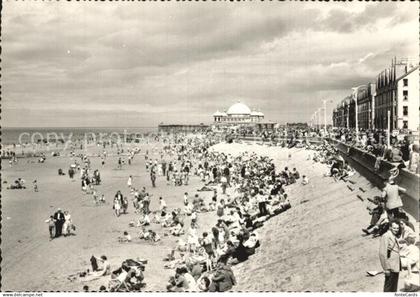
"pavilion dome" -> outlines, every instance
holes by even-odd
[[[217,110],[213,115],[214,116],[225,116],[225,114]]]
[[[251,113],[251,112],[250,108],[246,105],[240,102],[238,102],[234,104],[227,110],[227,114],[230,115],[250,115]]]

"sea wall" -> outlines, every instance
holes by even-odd
[[[336,140],[330,139],[329,141],[334,144],[344,158],[357,170],[377,186],[381,188],[384,186],[386,181],[390,175],[389,170],[395,167],[395,165],[389,162],[382,160],[380,164],[379,170],[375,171],[374,167],[376,160],[375,156],[361,149],[349,146]],[[400,169],[398,175],[395,180],[398,185],[406,189],[406,193],[402,195],[402,198],[404,206],[404,210],[411,214],[419,222],[419,194],[420,176],[405,169]]]

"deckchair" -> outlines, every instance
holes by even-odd
[[[127,283],[127,278],[128,272],[124,270],[122,270],[122,271],[115,279],[111,279],[108,284],[109,289],[112,293],[113,292],[130,291],[129,287]]]

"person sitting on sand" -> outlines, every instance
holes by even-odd
[[[171,235],[178,236],[182,235],[184,233],[183,226],[181,222],[177,222],[177,224],[175,226],[171,227],[170,232]]]
[[[197,285],[195,280],[193,276],[191,275],[186,267],[178,267],[176,270],[176,275],[167,287],[168,291],[171,292],[186,292],[197,291]]]
[[[133,241],[132,240],[131,236],[126,230],[125,232],[124,230],[123,235],[122,237],[118,237],[118,241],[121,243],[125,243]]]
[[[15,183],[11,185],[7,188],[10,189],[25,189],[26,187],[24,185],[25,181],[21,178],[19,178],[13,182]]]
[[[192,214],[193,208],[192,203],[187,203],[184,208],[184,213],[189,216]]]
[[[309,182],[309,178],[305,175],[302,176],[302,180],[301,184],[303,185],[307,185]]]
[[[215,270],[214,274],[212,278],[212,283],[209,289],[210,292],[224,292],[230,290],[235,284],[236,286],[236,279],[231,268],[226,264],[228,259],[229,258],[224,256],[220,258]]]
[[[144,226],[149,226],[151,222],[150,218],[148,214],[144,214],[143,218],[141,219],[139,218],[138,220],[137,227]]]
[[[384,199],[379,196],[375,196],[373,200],[369,198],[367,199],[372,203],[377,206],[373,208],[370,206],[367,207],[371,216],[371,220],[369,226],[366,228],[362,229],[363,232],[368,235],[377,233],[383,224],[388,224],[388,218],[387,214],[384,209]],[[380,232],[382,233],[381,235],[385,232]]]
[[[252,232],[250,235],[249,239],[245,241],[243,245],[248,249],[248,254],[251,255],[255,253],[255,249],[259,247],[260,243],[259,242],[258,236],[257,236],[256,232]]]
[[[96,271],[98,276],[103,276],[110,275],[111,273],[111,266],[105,255],[103,255],[99,258],[93,256],[96,260],[96,261],[101,263],[100,267],[99,265]]]

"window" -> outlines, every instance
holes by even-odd
[[[408,90],[403,90],[403,96],[408,96]]]
[[[408,121],[403,121],[403,129],[408,129]]]
[[[408,106],[403,106],[403,116],[408,116]]]
[[[408,79],[403,79],[403,86],[406,87],[408,86]]]

